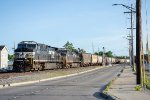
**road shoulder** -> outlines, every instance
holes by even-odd
[[[143,91],[137,91],[135,90],[136,84],[136,76],[134,72],[133,72],[131,67],[130,66],[126,66],[121,74],[112,84],[107,93],[108,94],[103,94],[105,95],[109,98],[111,99],[109,100],[143,100],[141,99],[145,100],[149,100],[150,96],[149,94]]]

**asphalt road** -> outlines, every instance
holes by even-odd
[[[11,87],[9,88],[0,89],[0,100],[102,100],[102,99],[99,94],[101,89],[119,73],[123,67],[124,66],[118,65],[117,66],[107,67],[94,71],[76,76],[69,77],[56,80],[47,81],[39,83],[22,86]]]

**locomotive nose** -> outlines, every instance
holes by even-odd
[[[20,59],[21,58],[25,58],[26,54],[23,52],[19,54]]]
[[[15,50],[15,58],[32,58],[34,55],[33,49],[25,48],[19,48]]]

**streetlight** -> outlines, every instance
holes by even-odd
[[[130,10],[133,10],[131,11],[136,13],[136,9],[134,7],[133,9],[131,5],[131,7],[123,4],[113,4],[113,6],[121,5],[122,6]]]
[[[127,29],[131,29],[131,37],[130,35],[131,39],[131,56],[132,62],[131,60],[133,69],[134,67],[134,54],[133,41],[133,28],[134,30],[133,25],[133,13],[136,13],[136,9],[132,7],[132,3],[131,6],[131,7],[123,4],[113,4],[113,6],[121,5],[122,6],[130,10],[130,12],[123,12],[126,13],[131,13],[131,28],[127,28]]]

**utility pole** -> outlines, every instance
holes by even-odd
[[[131,38],[128,38],[131,40],[129,40],[131,43],[131,49],[130,47],[131,53],[130,51],[131,57],[131,64],[134,69],[134,53],[133,40],[133,29],[136,29],[134,28],[133,27],[133,14],[137,12],[134,10],[137,10],[133,8],[131,3],[131,7],[129,6],[127,6],[123,4],[113,4],[113,6],[120,5],[130,10],[130,12],[123,12],[126,13],[130,13],[131,15],[131,27],[126,29],[130,29],[131,31],[131,36],[127,36]]]
[[[103,60],[102,65],[105,66],[105,48],[103,46]]]
[[[141,55],[142,51],[141,53],[142,41],[141,43],[142,37],[142,25],[140,24],[142,24],[141,9],[141,0],[136,0],[136,68],[137,74],[136,78],[137,80],[137,84],[141,84],[141,65],[142,67]]]
[[[92,41],[92,49],[94,55],[94,45]]]
[[[14,45],[12,49],[14,53],[15,49],[15,42],[14,40]]]
[[[131,8],[133,8],[131,3],[131,7],[130,12],[123,12],[126,13],[130,13],[131,15],[131,28],[126,28],[131,30],[131,36],[128,36],[132,39],[130,39],[131,43],[131,64],[134,69],[134,53],[133,40],[133,29],[136,29],[134,28],[133,27],[133,14],[136,12]]]
[[[131,39],[130,38],[126,38],[128,41],[129,39],[129,54],[130,62],[130,66],[132,66],[132,62],[131,51]],[[130,35],[126,37],[132,37]]]
[[[129,56],[130,62],[130,66],[132,66],[132,61],[131,57],[132,59],[131,54],[131,48],[132,50],[131,45],[132,47],[131,41],[132,43],[131,39],[131,35],[130,34],[126,37],[124,38],[127,39],[129,42],[129,48],[128,46],[129,52]]]
[[[132,41],[131,43],[132,47],[131,45],[132,48],[131,50],[131,54],[132,56],[131,55],[132,59],[132,66],[134,69],[134,54],[133,41],[133,10],[131,9],[131,41]],[[132,8],[132,4],[131,3],[131,7]]]
[[[98,49],[98,56],[99,54],[100,50],[99,52],[99,46]]]
[[[13,59],[14,61],[15,53],[15,48],[16,50],[15,44],[15,40],[14,43],[14,47],[12,48],[13,52]]]

